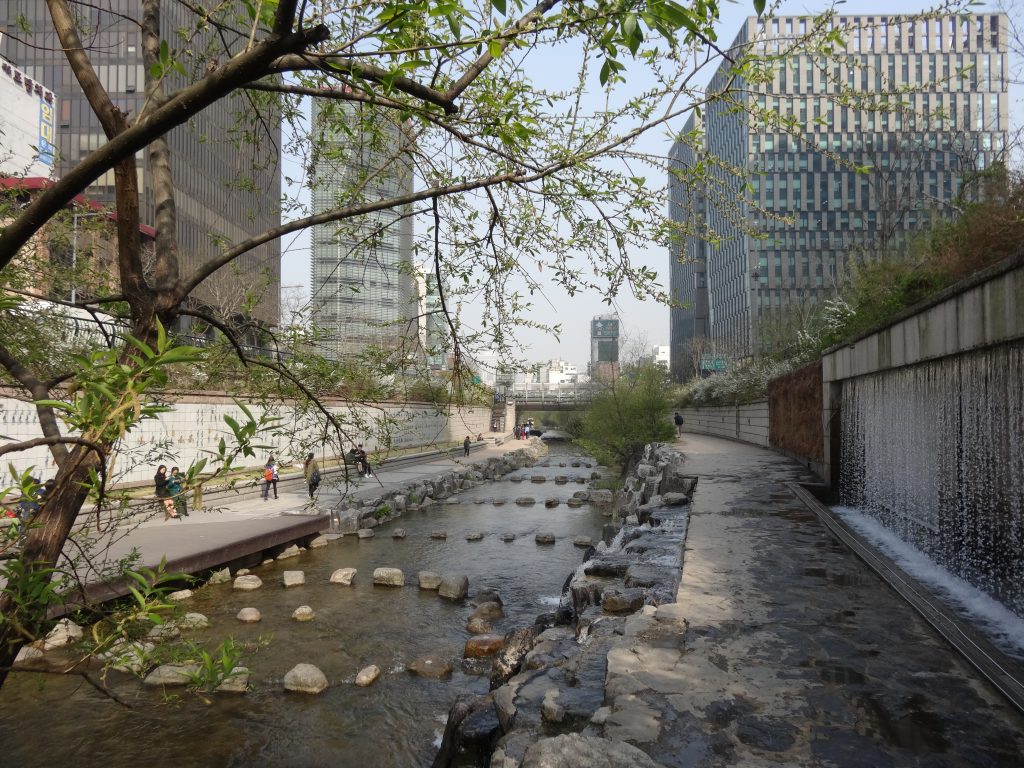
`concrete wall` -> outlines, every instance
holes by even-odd
[[[715,407],[689,408],[680,411],[684,418],[684,432],[692,432],[737,440],[769,448],[769,414],[767,401],[759,401],[748,405]]]
[[[897,317],[891,324],[850,343],[827,351],[822,357],[822,416],[824,449],[823,477],[834,489],[838,484],[838,413],[843,381],[988,347],[1024,338],[1024,254],[1000,263],[941,293],[924,305]]]
[[[111,465],[113,483],[131,483],[151,480],[156,464],[187,466],[215,451],[221,438],[231,444],[231,432],[224,421],[225,415],[244,423],[246,416],[230,397],[220,393],[188,394],[168,392],[165,396],[175,407],[157,419],[143,421],[123,441]],[[393,448],[406,448],[448,442],[461,442],[464,436],[490,432],[491,407],[452,408],[444,413],[431,406],[412,403],[387,403],[376,406],[353,405],[340,400],[329,400],[324,403],[345,428],[345,443],[361,442],[368,451],[383,449],[389,439]],[[238,459],[244,466],[261,467],[270,452],[284,462],[298,462],[303,454],[312,449],[321,459],[335,453],[323,437],[323,419],[314,414],[300,412],[289,402],[267,405],[248,404],[256,419],[265,414],[280,419],[260,438],[256,457]],[[13,397],[13,390],[0,390],[0,445],[41,437],[34,404]],[[48,449],[42,447],[3,456],[5,477],[8,460],[20,472],[34,466],[33,474],[44,479],[54,476],[56,469]]]

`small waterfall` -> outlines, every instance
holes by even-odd
[[[993,596],[1019,615],[1024,616],[1024,345],[1017,342],[846,381],[843,386],[840,491],[842,503],[864,511],[956,575]]]

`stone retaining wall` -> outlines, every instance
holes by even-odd
[[[746,405],[713,407],[687,408],[681,411],[685,421],[684,432],[691,432],[738,440],[763,447],[769,447],[769,411],[767,400]]]
[[[248,419],[233,398],[223,393],[168,393],[164,395],[175,407],[157,419],[142,421],[126,438],[112,465],[114,482],[118,484],[150,482],[157,463],[186,467],[202,458],[209,458],[222,438],[230,443],[231,433],[224,420],[227,416],[241,423]],[[445,411],[420,403],[383,403],[377,406],[355,405],[339,399],[328,399],[323,402],[355,441],[362,442],[368,451],[377,450],[388,437],[393,448],[415,447],[447,442],[460,442],[468,434],[473,436],[490,431],[491,407],[452,407]],[[278,428],[257,440],[285,463],[299,462],[307,447],[321,442],[318,437],[322,430],[317,416],[297,411],[293,403],[287,401],[269,405],[247,404],[256,418],[266,415],[279,417]],[[41,437],[35,406],[30,402],[15,397],[12,388],[0,388],[0,445]],[[44,446],[4,457],[20,472],[32,467],[36,476],[47,479],[57,471],[51,456]],[[268,457],[261,450],[256,457],[238,459],[247,467],[262,467]],[[321,461],[335,458],[320,451],[316,454]]]

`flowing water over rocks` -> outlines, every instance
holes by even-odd
[[[474,596],[491,589],[501,598],[501,610],[485,609],[493,632],[501,635],[556,607],[565,577],[579,565],[582,552],[572,544],[579,535],[599,540],[604,517],[588,505],[572,509],[564,503],[580,486],[554,484],[556,474],[590,479],[593,461],[566,446],[552,446],[552,455],[501,480],[458,491],[458,503],[409,510],[393,526],[405,528],[406,538],[392,538],[386,524],[373,539],[348,535],[326,547],[301,552],[297,557],[252,568],[263,584],[252,591],[235,591],[231,582],[205,587],[183,603],[187,611],[205,614],[212,626],[182,631],[184,636],[210,649],[229,635],[243,648],[241,663],[249,669],[249,693],[211,695],[209,704],[181,689],[143,688],[135,677],[111,672],[107,682],[133,709],[124,708],[74,678],[16,673],[0,693],[0,723],[6,733],[2,763],[21,767],[83,764],[83,743],[87,743],[89,763],[110,768],[265,765],[382,768],[431,765],[450,706],[461,695],[485,693],[489,687],[490,657],[480,667],[463,660]],[[449,601],[418,585],[419,572],[468,576],[470,599]],[[328,688],[315,695],[286,693],[283,681],[290,670],[305,663],[315,665],[327,678]],[[524,488],[511,480],[544,475],[544,495],[564,502],[556,508],[514,506],[511,502]],[[439,680],[411,675],[406,669],[413,660],[432,655],[453,666],[450,678]],[[377,568],[398,568],[405,576],[405,587],[373,586],[373,573]],[[372,665],[379,666],[382,675],[368,687],[356,686],[356,676]],[[305,584],[284,588],[284,572],[302,570]],[[236,617],[245,607],[258,609],[261,621],[247,625]],[[311,621],[295,622],[291,614],[301,606],[309,606],[315,614]],[[541,531],[554,533],[553,546],[538,547],[533,538]],[[45,742],[23,724],[46,720]],[[357,570],[347,587],[338,572],[347,567]],[[579,469],[558,468],[559,459],[580,463]],[[431,539],[432,530],[448,531],[446,539]],[[480,541],[466,541],[469,531],[482,533]]]

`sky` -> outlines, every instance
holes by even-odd
[[[533,277],[543,285],[541,293],[534,296],[533,320],[547,324],[561,324],[562,332],[559,338],[537,331],[528,331],[519,335],[525,346],[517,357],[520,362],[540,362],[552,359],[561,359],[586,369],[590,350],[589,321],[595,315],[617,312],[620,316],[623,336],[636,346],[669,345],[669,309],[651,300],[641,301],[623,292],[609,305],[602,294],[582,293],[570,298],[557,286],[547,282],[544,273],[533,273]],[[310,276],[309,232],[282,241],[282,290],[308,295]],[[569,47],[559,47],[551,50],[540,49],[532,53],[528,61],[527,73],[548,80],[556,73],[573,73],[574,81],[579,63]],[[903,0],[891,0],[882,7],[879,3],[845,2],[836,7],[844,15],[894,14],[919,12],[930,6]],[[723,3],[718,30],[719,41],[725,45],[733,40],[745,18],[754,14],[752,1]],[[652,244],[650,248],[631,256],[659,274],[658,282],[667,290],[669,283],[669,257],[666,248]],[[671,134],[682,129],[685,117],[663,130],[651,131],[639,140],[639,149],[652,154],[667,155],[672,143]],[[819,13],[829,6],[825,3],[792,2],[782,0],[775,15],[799,15]],[[595,111],[603,105],[603,93],[595,73],[583,97],[584,105],[590,104]],[[1019,124],[1019,97],[1011,85],[1011,125]],[[699,83],[705,84],[715,72],[713,66],[700,74]],[[983,4],[972,9],[977,13],[996,11],[995,5]],[[631,78],[628,87],[643,90],[645,81]]]

